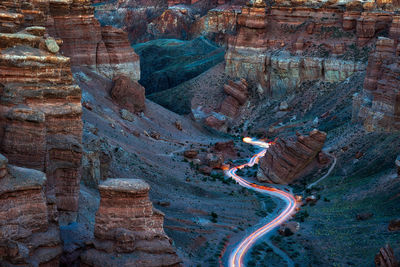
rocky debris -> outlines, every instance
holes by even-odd
[[[282,111],[287,111],[289,108],[289,106],[287,102],[286,101],[282,101],[279,106],[279,110]]]
[[[150,133],[150,137],[156,140],[160,140],[161,138],[161,134],[157,132],[153,131]]]
[[[198,151],[194,149],[192,149],[184,151],[184,157],[187,158],[192,159],[197,157],[199,153],[198,152]]]
[[[154,208],[149,200],[148,193],[150,189],[149,185],[142,180],[134,179],[108,179],[99,186],[101,200],[99,209],[96,215],[96,220],[94,234],[95,238],[92,245],[85,250],[81,256],[81,263],[85,266],[124,266],[128,265],[147,266],[178,266],[181,262],[171,244],[172,242],[163,231],[163,222],[164,214]]]
[[[199,172],[205,175],[211,175],[213,169],[209,166],[204,165],[199,167]]]
[[[60,212],[60,222],[68,222],[73,219],[78,207],[78,198],[80,174],[82,122],[81,89],[75,84],[70,67],[70,59],[58,53],[58,47],[63,43],[45,34],[45,16],[49,10],[43,7],[50,3],[46,1],[43,6],[34,4],[30,5],[32,12],[28,10],[22,11],[18,5],[14,7],[25,19],[23,24],[19,24],[19,28],[15,28],[13,33],[0,33],[0,82],[2,90],[0,101],[0,119],[1,139],[0,150],[9,160],[11,164],[46,171],[47,179],[46,196],[55,196],[57,205]],[[20,16],[12,16],[18,20]]]
[[[139,83],[124,75],[116,76],[113,81],[114,85],[111,91],[111,96],[114,101],[121,107],[133,113],[137,113],[143,111],[145,108],[145,90]]]
[[[226,124],[227,120],[224,118],[223,120],[218,117],[218,119],[216,116],[212,115],[205,118],[204,123],[207,126],[213,129],[215,129],[223,132],[226,131]]]
[[[174,125],[175,125],[176,128],[180,131],[184,130],[183,129],[182,123],[179,121],[175,121]]]
[[[314,161],[321,150],[324,144],[326,137],[326,133],[325,133],[315,129],[305,136],[298,133],[296,137],[291,137],[284,139],[278,139],[275,144],[268,149],[265,156],[260,159],[258,175],[257,177],[259,181],[281,184],[286,184],[294,182],[301,174],[303,170]]]
[[[5,157],[0,155],[1,163],[8,171],[0,180],[0,257],[1,265],[8,266],[59,266],[59,258],[62,252],[61,242],[56,218],[53,214],[53,208],[51,199],[46,198],[45,191],[46,181],[46,177],[44,173],[36,170],[7,165],[7,161]]]
[[[220,113],[227,116],[232,118],[236,117],[239,111],[240,106],[246,103],[249,96],[248,87],[247,82],[243,79],[235,82],[231,81],[224,85],[224,92],[228,95],[222,102],[220,108]]]
[[[400,231],[400,218],[398,219],[391,220],[388,226],[388,230],[391,231]]]
[[[318,200],[316,196],[314,195],[309,195],[311,196],[307,196],[305,199],[305,202],[308,204],[313,204],[317,203]]]
[[[278,233],[283,236],[290,236],[296,233],[300,228],[300,223],[293,221],[292,221],[282,224],[278,230]]]
[[[232,159],[236,158],[238,153],[235,147],[234,141],[232,139],[231,141],[223,142],[216,142],[212,149],[216,153],[222,154],[225,159],[229,158]]]
[[[373,217],[373,213],[361,213],[356,215],[356,219],[359,221],[362,221],[367,220]]]
[[[224,160],[224,158],[222,154],[218,154],[208,153],[205,158],[205,162],[210,168],[215,169],[219,169],[223,166]]]
[[[329,163],[330,162],[330,158],[329,157],[326,153],[322,152],[319,152],[318,155],[318,163],[323,164],[321,165],[325,165]]]
[[[393,249],[391,248],[389,244],[385,245],[387,246],[381,248],[378,254],[376,254],[375,259],[375,266],[380,267],[398,267],[399,265],[394,255]]]
[[[125,109],[121,109],[120,112],[121,118],[128,121],[133,122],[135,118],[135,115],[129,111]]]

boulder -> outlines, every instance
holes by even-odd
[[[145,89],[137,82],[128,77],[123,75],[119,75],[113,79],[114,84],[111,92],[111,96],[114,101],[122,108],[128,110],[129,112],[136,113],[144,111],[145,107]]]
[[[375,257],[375,266],[378,267],[398,267],[399,265],[394,255],[393,249],[391,248],[389,244],[385,245],[387,246],[381,248],[378,253]]]
[[[259,163],[258,180],[264,182],[282,184],[286,184],[294,182],[310,163],[317,159],[318,155],[324,144],[326,137],[326,133],[319,131],[315,129],[308,134],[310,135],[303,135],[299,134],[295,137],[290,137],[283,139],[278,139],[275,144],[268,149],[264,157],[260,159]]]

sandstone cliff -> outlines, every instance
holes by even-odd
[[[353,120],[357,121],[361,119],[367,131],[396,131],[400,130],[400,92],[399,88],[400,80],[400,46],[398,41],[400,36],[399,31],[399,16],[395,16],[390,29],[390,38],[386,38],[382,37],[377,40],[375,50],[370,54],[368,63],[367,72],[364,82],[364,88],[362,94],[356,94],[353,99]]]
[[[81,115],[82,111],[81,102],[81,89],[74,83],[70,67],[70,59],[61,55],[58,51],[62,41],[49,37],[44,27],[38,26],[25,27],[37,21],[39,25],[44,24],[44,14],[40,9],[23,10],[21,6],[15,3],[8,6],[3,4],[4,13],[8,14],[8,18],[13,18],[16,26],[11,30],[7,29],[15,33],[0,33],[0,85],[1,89],[0,106],[0,119],[1,150],[9,159],[11,163],[20,166],[34,168],[46,172],[48,181],[46,189],[48,195],[56,196],[57,207],[63,214],[68,215],[67,221],[73,220],[74,214],[78,208],[78,197],[80,176],[81,142],[82,126]],[[33,13],[37,17],[30,17]]]

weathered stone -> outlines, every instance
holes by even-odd
[[[280,139],[268,149],[265,156],[260,159],[259,166],[258,180],[260,181],[273,183],[284,184],[292,183],[301,173],[317,156],[324,144],[326,137],[326,133],[316,130],[312,130],[307,137],[299,134],[297,137],[292,137],[284,139]]]
[[[148,197],[150,186],[142,180],[134,179],[108,179],[99,186],[101,198],[100,206],[96,216],[95,233],[95,247],[87,249],[81,256],[82,263],[86,266],[113,265],[140,265],[144,264],[145,266],[178,265],[180,261],[171,245],[171,242],[164,232],[163,227],[163,219],[164,215],[159,211],[154,209]],[[141,258],[136,256],[141,254]]]
[[[132,80],[126,76],[118,76],[113,79],[114,85],[111,91],[111,96],[114,101],[121,107],[133,113],[142,112],[145,108],[145,89],[137,82]]]

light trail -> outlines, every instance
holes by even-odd
[[[264,148],[265,149],[256,154],[250,159],[248,163],[229,169],[226,174],[238,182],[241,186],[263,193],[278,197],[286,202],[287,204],[286,208],[276,217],[271,221],[255,231],[242,240],[232,252],[229,258],[229,267],[240,267],[244,266],[243,260],[244,256],[255,242],[269,232],[290,218],[296,210],[297,204],[296,197],[289,193],[276,188],[263,186],[252,183],[242,178],[236,174],[236,171],[245,167],[251,167],[258,163],[261,157],[265,156],[266,150],[275,142],[266,142],[247,137],[243,138],[244,142]]]

